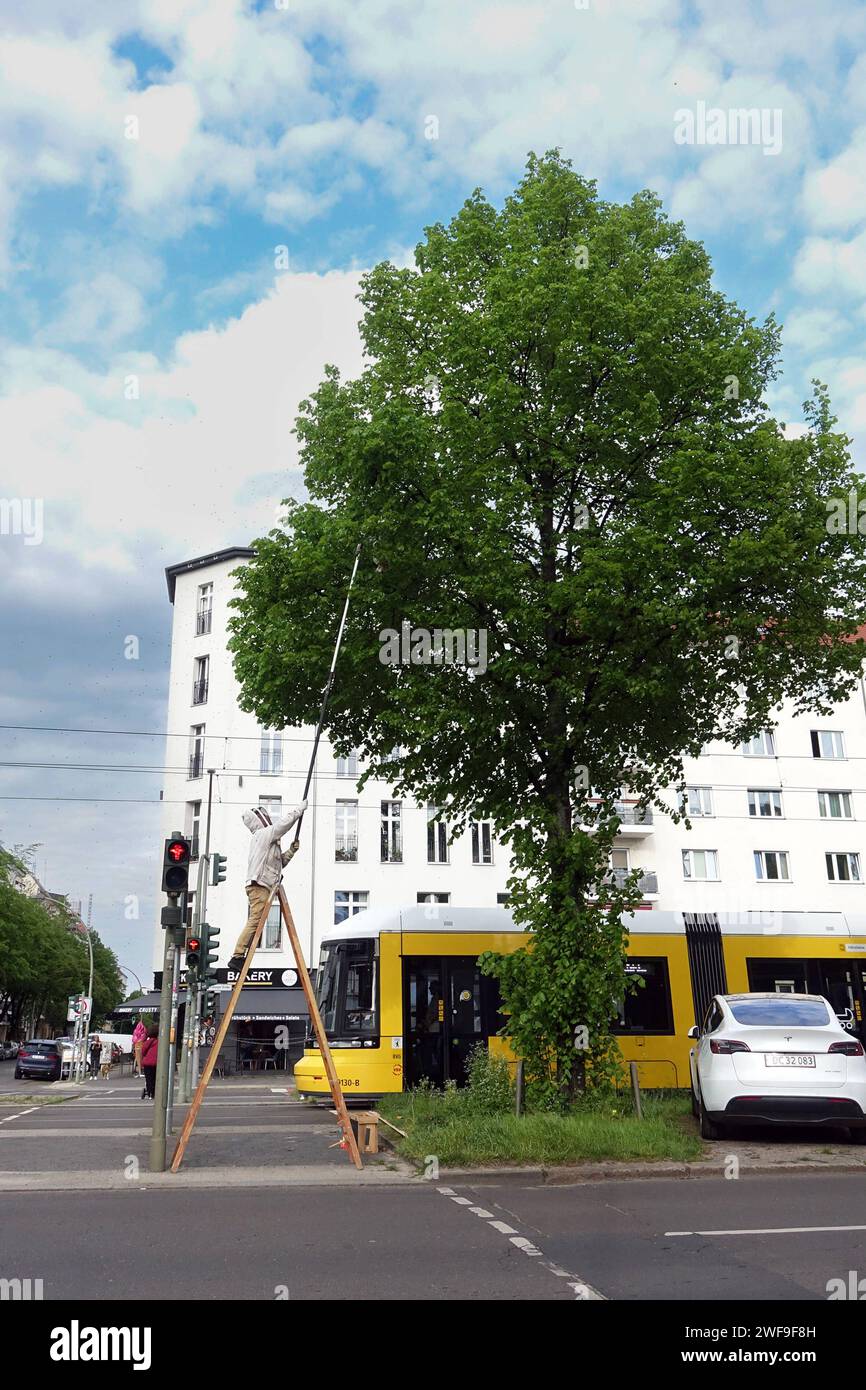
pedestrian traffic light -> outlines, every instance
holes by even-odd
[[[162,880],[162,891],[171,894],[181,894],[187,890],[190,864],[190,842],[183,836],[175,835],[165,841]]]
[[[212,863],[212,868],[211,885],[217,886],[225,881],[226,875],[227,857],[218,853],[214,853],[211,857]]]
[[[201,961],[202,942],[200,937],[194,934],[189,934],[186,939],[186,965],[187,973],[197,970]]]
[[[220,929],[205,922],[202,926],[202,939],[201,958],[202,962],[201,979],[207,987],[217,982],[216,966],[219,952],[219,941]]]

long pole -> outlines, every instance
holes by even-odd
[[[206,922],[208,880],[210,871],[210,846],[212,811],[213,781],[216,769],[208,769],[209,778],[204,861],[206,867],[200,897],[198,893],[196,902],[198,930],[201,935],[202,923]],[[192,1023],[189,1083],[191,1091],[197,1085],[199,1073],[199,1049],[201,1006],[203,992],[200,979],[195,981],[195,994]],[[187,1009],[192,1002],[192,991],[188,990]]]
[[[169,1062],[166,1113],[166,1133],[170,1134],[172,1130],[173,1109],[175,1080],[175,1062],[177,1043],[177,1030],[180,966],[180,945],[176,943],[174,947],[172,969],[171,1020],[169,1035]]]

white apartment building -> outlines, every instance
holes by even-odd
[[[249,835],[240,818],[244,810],[259,804],[269,807],[272,819],[301,800],[315,729],[264,730],[238,704],[238,688],[227,647],[229,603],[235,591],[232,575],[254,552],[238,547],[169,567],[166,572],[173,619],[162,822],[163,838],[178,830],[192,837],[194,856],[205,849],[209,769],[214,769],[210,849],[228,857],[226,882],[208,889],[207,920],[220,930],[220,964],[224,968],[247,913],[245,888]],[[449,844],[449,829],[434,807],[395,797],[387,781],[372,780],[359,792],[356,783],[363,768],[357,757],[337,758],[326,738],[321,739],[300,849],[283,876],[307,964],[317,965],[321,931],[370,906],[389,906],[426,901],[490,907],[505,901],[509,864],[487,821],[476,822]],[[294,980],[294,962],[276,906],[266,927],[237,1013],[242,1022],[300,1015],[305,1010]],[[154,946],[155,983],[160,978],[164,934],[157,924]],[[243,998],[256,989],[255,1008]]]
[[[782,708],[776,726],[740,750],[714,743],[686,765],[690,830],[657,809],[640,814],[626,802],[611,865],[619,872],[643,870],[644,909],[715,915],[724,919],[791,911],[866,913],[866,693],[862,680],[854,693],[829,716],[795,716]],[[227,961],[246,913],[245,879],[249,837],[240,816],[250,805],[265,804],[273,816],[301,799],[314,729],[263,730],[238,705],[238,690],[226,644],[235,570],[251,558],[251,549],[234,548],[172,566],[165,573],[174,610],[166,745],[163,832],[184,831],[204,851],[209,769],[215,769],[210,847],[228,858],[226,882],[208,890],[208,921],[221,929],[220,962]],[[507,901],[508,858],[486,822],[476,823],[449,844],[448,829],[435,809],[394,795],[386,781],[371,781],[358,792],[358,758],[338,759],[323,738],[299,851],[284,878],[306,960],[315,967],[322,930],[364,909],[428,901],[490,908]],[[267,925],[248,989],[280,988],[284,996],[270,995],[271,1019],[300,1008],[289,951],[277,909]],[[163,935],[157,924],[154,947],[155,972],[161,968]]]

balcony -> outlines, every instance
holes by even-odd
[[[619,817],[620,823],[617,833],[617,838],[632,840],[643,839],[654,832],[654,819],[652,809],[648,807],[642,809],[633,803],[617,802],[614,806],[614,812]],[[591,830],[593,826],[591,821],[582,823],[581,828],[585,830]]]
[[[198,751],[191,754],[189,761],[189,780],[201,778],[203,774],[203,751]]]
[[[193,681],[192,705],[199,705],[203,704],[207,701],[208,689],[208,678]]]
[[[208,608],[203,610],[198,611],[196,617],[196,635],[203,635],[210,634],[212,626],[212,609]]]
[[[357,862],[358,856],[358,843],[357,836],[336,834],[335,847],[335,862]]]
[[[657,897],[659,892],[657,874],[653,871],[641,872],[638,881],[638,888],[645,897]],[[610,868],[608,872],[609,879],[613,881],[618,887],[622,887],[630,873],[635,871],[621,868]],[[599,897],[599,890],[596,884],[590,891],[590,896]],[[604,890],[602,885],[601,893],[603,897]]]

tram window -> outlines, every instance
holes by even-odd
[[[376,1035],[378,1029],[376,1002],[377,988],[375,942],[370,939],[327,943],[322,946],[317,984],[317,1000],[326,1033],[331,1037]]]
[[[673,1033],[671,999],[666,958],[630,958],[626,964],[626,973],[643,981],[640,986],[616,1003],[616,1014],[612,1027],[614,1034],[649,1034],[660,1035]]]

